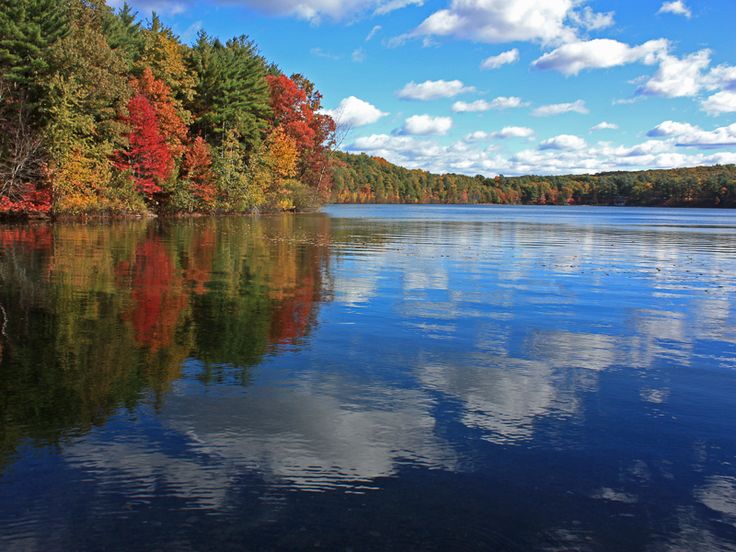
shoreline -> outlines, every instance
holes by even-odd
[[[551,204],[449,203],[351,203],[335,202],[325,204],[316,209],[300,211],[255,211],[247,213],[182,213],[160,214],[151,212],[147,213],[127,213],[76,215],[63,214],[59,215],[50,214],[20,215],[0,215],[0,224],[75,223],[102,223],[124,221],[201,219],[208,218],[228,218],[269,217],[285,215],[306,215],[320,213],[323,208],[332,206],[375,207],[385,206],[410,208],[417,207],[523,207],[570,209],[581,208],[642,209],[668,209],[722,211],[736,211],[735,207],[725,207],[702,205],[622,205],[588,204],[561,205]]]

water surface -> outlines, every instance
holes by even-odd
[[[339,206],[318,215],[0,227],[0,550],[628,550],[736,550],[736,215],[728,211],[667,209]]]

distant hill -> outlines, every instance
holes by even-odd
[[[394,165],[382,158],[336,152],[332,201],[336,203],[359,203],[518,204],[675,206],[686,207],[736,207],[736,165],[628,172],[610,172],[591,175],[499,177],[491,178],[453,174],[438,175],[420,170],[412,170]]]

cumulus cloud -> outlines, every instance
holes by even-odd
[[[579,150],[584,149],[587,145],[584,139],[574,135],[562,134],[564,135],[559,135],[544,141],[540,143],[539,148],[541,150]]]
[[[400,132],[401,134],[406,135],[424,136],[433,134],[438,135],[446,135],[453,126],[453,120],[449,117],[433,117],[429,115],[416,115],[407,118]]]
[[[658,12],[660,14],[668,13],[670,14],[681,15],[689,19],[692,17],[692,13],[688,6],[681,0],[676,0],[674,1],[668,1],[663,3]]]
[[[528,106],[529,104],[524,102],[518,97],[498,97],[489,102],[485,100],[479,100],[469,103],[460,101],[453,103],[452,110],[459,113],[464,112],[483,112],[491,110],[501,110]]]
[[[602,121],[602,122],[596,125],[591,128],[592,131],[613,130],[618,130],[619,128],[620,127],[616,124],[605,121]]]
[[[486,58],[481,64],[481,69],[488,70],[497,69],[505,65],[516,63],[520,58],[519,50],[515,48],[501,53],[497,55]]]
[[[707,131],[697,126],[687,123],[677,122],[672,120],[663,122],[648,132],[648,137],[662,137],[671,138],[677,147],[685,147],[709,149],[714,148],[732,147],[736,145],[736,123],[726,126],[717,128],[711,131]]]
[[[530,148],[511,154],[503,154],[490,150],[482,143],[475,144],[464,140],[448,146],[441,145],[430,139],[420,139],[410,136],[387,135],[383,134],[359,138],[347,147],[348,151],[363,152],[385,158],[394,163],[411,168],[417,168],[439,173],[455,172],[469,175],[482,174],[489,176],[500,174],[512,175],[529,174],[575,174],[622,170],[660,169],[693,166],[736,163],[736,151],[695,152],[693,147],[683,147],[679,137],[671,136],[653,138],[633,146],[620,146],[604,143],[577,148],[575,139],[558,140],[558,148]],[[494,138],[501,133],[509,137],[515,132],[499,131],[490,135]],[[568,149],[561,149],[566,143]]]
[[[732,113],[736,112],[736,92],[728,91],[722,91],[710,96],[701,103],[703,110],[712,115],[718,115],[724,113]]]
[[[633,47],[621,42],[610,39],[597,39],[586,41],[582,41],[566,44],[542,56],[533,63],[534,67],[538,69],[558,71],[566,75],[577,75],[583,70],[609,68],[637,62],[642,62],[650,65],[656,63],[658,56],[666,52],[669,44],[667,40],[662,39],[649,41],[639,46]]]
[[[499,139],[520,138],[525,139],[532,138],[535,134],[533,129],[526,127],[512,126],[508,126],[510,127],[505,127],[499,131],[493,133],[492,136]]]
[[[589,114],[589,110],[586,106],[585,101],[581,100],[574,101],[576,102],[552,104],[539,107],[533,111],[533,115],[540,117],[552,116],[567,113]]]
[[[660,56],[659,69],[649,80],[638,89],[638,93],[644,95],[653,95],[673,98],[678,97],[694,96],[700,91],[703,85],[703,72],[710,65],[711,53],[707,48],[681,58],[667,54]]]
[[[405,85],[401,90],[397,92],[397,96],[402,99],[425,101],[446,98],[450,98],[462,94],[475,92],[475,87],[465,86],[463,82],[458,80],[447,81],[443,80],[432,81],[428,80],[422,83],[411,82]]]
[[[353,96],[351,96],[342,100],[336,109],[330,110],[323,110],[324,113],[332,117],[339,125],[343,125],[349,127],[358,127],[372,124],[389,114],[384,112],[368,102]]]
[[[604,28],[613,24],[613,13],[596,13],[588,7],[581,6],[584,2],[577,0],[452,0],[449,7],[435,12],[426,19],[412,32],[397,38],[396,44],[412,38],[425,37],[454,37],[460,39],[486,43],[503,43],[519,41],[533,41],[547,44],[573,41],[580,30],[592,30]]]
[[[536,40],[546,42],[554,41],[564,36],[570,37],[573,31],[565,25],[565,20],[573,8],[573,0],[493,0],[482,2],[467,0],[453,0],[449,8],[437,11],[431,15],[416,29],[415,34],[421,36],[451,36],[489,43],[499,43]]]

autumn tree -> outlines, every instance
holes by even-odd
[[[312,83],[300,75],[295,75],[291,78],[284,75],[269,75],[267,78],[271,93],[271,105],[274,116],[274,126],[281,127],[288,136],[295,140],[300,154],[299,179],[326,196],[329,192],[330,172],[330,161],[327,151],[334,143],[335,124],[331,117],[321,113],[321,96]]]
[[[173,104],[180,118],[187,124],[192,122],[191,114],[184,105],[194,99],[196,79],[186,61],[187,48],[183,45],[170,29],[164,26],[158,16],[154,12],[149,26],[143,32],[143,49],[141,55],[136,64],[136,70],[142,73],[146,68],[150,68],[155,78],[161,80],[171,91]]]
[[[221,210],[228,212],[245,212],[256,208],[264,203],[265,199],[263,192],[254,181],[248,178],[245,156],[245,150],[238,132],[232,128],[225,132],[224,140],[218,148],[214,166],[217,184],[217,207]]]
[[[165,138],[160,129],[155,110],[148,99],[143,94],[138,94],[129,101],[127,122],[130,128],[129,137],[129,148],[118,153],[118,168],[129,170],[137,188],[145,197],[149,203],[155,203],[155,195],[162,191],[162,184],[171,176],[173,169],[173,159]]]
[[[191,200],[188,206],[184,206],[185,210],[210,210],[214,207],[217,194],[217,189],[215,183],[215,176],[212,166],[211,148],[203,138],[197,137],[186,150],[182,166],[181,179],[184,184],[183,189],[187,191],[186,198]]]
[[[169,147],[171,153],[175,159],[181,158],[186,148],[185,145],[188,140],[188,128],[176,109],[176,101],[169,86],[161,80],[155,78],[153,72],[150,67],[145,67],[140,77],[132,79],[131,86],[135,92],[146,97],[154,108],[160,129]]]
[[[83,212],[138,209],[142,207],[123,179],[117,178],[111,158],[115,150],[123,147],[126,131],[121,115],[130,96],[125,63],[121,56],[110,48],[103,31],[106,20],[111,16],[111,9],[101,0],[71,0],[69,4],[72,20],[69,33],[53,46],[48,56],[54,71],[46,84],[45,100],[42,105],[45,120],[45,133],[56,206],[60,212]]]

